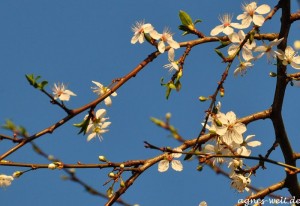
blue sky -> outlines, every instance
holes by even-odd
[[[129,44],[132,34],[131,27],[137,21],[142,20],[151,23],[159,33],[167,26],[174,34],[174,39],[180,42],[196,39],[196,36],[181,36],[181,32],[177,28],[180,23],[178,16],[179,9],[189,13],[193,19],[200,18],[203,22],[196,27],[206,35],[219,23],[218,16],[224,13],[229,13],[235,16],[241,13],[241,1],[173,1],[169,0],[161,1],[108,1],[50,0],[6,1],[0,0],[0,63],[1,73],[0,90],[2,97],[0,114],[1,124],[7,119],[12,119],[16,124],[26,126],[28,133],[33,134],[53,124],[65,115],[61,109],[49,103],[49,99],[44,95],[30,86],[25,79],[25,74],[40,75],[50,83],[47,89],[50,93],[53,83],[63,82],[78,95],[65,104],[70,108],[77,108],[95,99],[95,94],[91,92],[92,80],[108,85],[113,79],[124,76],[155,50],[150,44]],[[106,108],[112,124],[109,133],[105,134],[102,143],[97,139],[87,142],[85,136],[77,134],[79,130],[71,125],[80,122],[85,114],[76,117],[50,135],[45,135],[35,141],[43,150],[67,163],[97,163],[98,155],[104,155],[110,160],[115,162],[136,159],[150,158],[161,153],[144,148],[143,140],[159,146],[177,147],[179,143],[168,137],[168,133],[152,124],[149,117],[163,118],[168,111],[172,113],[171,122],[187,140],[198,136],[208,103],[200,103],[197,97],[209,95],[213,92],[225,66],[213,50],[218,44],[212,43],[194,48],[185,62],[182,80],[182,89],[179,93],[173,92],[169,100],[165,100],[165,89],[159,85],[162,76],[167,80],[173,76],[162,66],[168,63],[166,53],[160,56],[136,76],[117,91],[118,96],[113,98],[113,106],[107,109],[102,102],[97,108]],[[198,205],[203,199],[210,205],[222,205],[225,200],[227,205],[232,205],[248,194],[240,194],[230,188],[230,180],[216,174],[206,166],[202,172],[196,171],[197,161],[183,162],[184,170],[180,173],[170,170],[165,173],[158,173],[157,165],[145,172],[123,196],[124,200],[132,204],[136,203],[143,206],[154,205]],[[10,187],[0,191],[1,203],[5,205],[64,205],[104,205],[105,200],[88,194],[83,188],[72,182],[61,180],[62,171],[37,170],[26,174],[14,181]],[[268,64],[265,57],[255,63],[254,67],[243,77],[234,77],[232,69],[225,85],[226,93],[222,100],[222,112],[233,111],[240,117],[269,108],[273,100],[275,78],[268,77],[269,71],[275,71],[275,66]],[[284,112],[286,127],[292,143],[296,143],[296,138],[300,131],[294,126],[297,115],[295,102],[299,99],[299,87],[288,87]],[[246,135],[253,134],[263,143],[263,147],[253,150],[253,155],[264,154],[274,141],[274,134],[270,120],[264,120],[249,125]],[[78,176],[100,191],[105,193],[108,187],[103,185],[110,170],[77,169]],[[263,188],[284,178],[284,169],[267,164],[268,170],[260,171],[251,180],[257,186]],[[48,161],[35,154],[29,144],[8,157],[8,160],[20,162],[48,163]],[[281,13],[277,13],[272,20],[264,25],[260,32],[278,32],[280,24],[279,17]],[[297,21],[292,27],[289,43],[299,38],[300,25]],[[16,168],[0,167],[0,173],[9,174],[22,169]],[[4,141],[0,144],[1,153],[12,147],[11,143]],[[271,157],[276,160],[283,160],[278,148]],[[271,7],[275,6],[274,1],[258,1],[268,3]],[[293,1],[293,11],[297,11],[296,1]],[[178,57],[185,50],[179,49],[176,53]],[[287,72],[297,72],[290,67]],[[2,129],[0,133],[11,134]]]

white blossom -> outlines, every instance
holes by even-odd
[[[248,67],[252,67],[253,65],[252,63],[248,61],[249,62],[240,62],[240,63],[237,68],[236,68],[234,72],[234,76],[237,76],[239,74],[242,76],[246,74]]]
[[[241,193],[245,191],[243,190],[249,191],[249,188],[246,186],[249,185],[251,183],[251,179],[248,177],[244,177],[244,176],[240,174],[236,174],[231,177],[232,180],[231,185],[231,186],[237,190],[237,191]]]
[[[180,48],[180,47],[179,43],[174,40],[173,39],[173,35],[169,30],[168,28],[165,28],[162,34],[160,34],[156,31],[154,30],[149,33],[151,37],[157,40],[161,40],[158,43],[158,49],[160,53],[164,53],[165,49],[165,42],[167,42],[170,46],[171,48],[176,49]]]
[[[99,140],[102,141],[103,139],[102,134],[103,134],[109,131],[107,128],[112,123],[105,120],[109,119],[104,117],[106,114],[106,110],[104,109],[99,109],[96,113],[95,118],[90,120],[90,122],[87,128],[88,138],[87,136],[87,141],[89,141],[95,137],[98,136]],[[87,118],[87,117],[88,116],[84,117]]]
[[[282,60],[282,64],[286,66],[286,65],[290,64],[293,68],[298,69],[300,69],[300,56],[297,55],[297,51],[296,53],[291,46],[287,46],[284,53],[282,50],[278,49],[278,51],[275,51],[275,52],[280,60]]]
[[[218,144],[214,145],[209,144],[205,145],[204,150],[206,152],[211,154],[220,155],[228,155],[229,153],[228,149],[220,144],[216,143]],[[215,163],[221,164],[225,162],[225,158],[221,157],[216,157],[214,158],[213,159],[213,165],[217,164]]]
[[[234,158],[230,160],[228,164],[228,168],[230,169],[229,177],[231,178],[232,177],[236,174],[235,171],[236,170],[239,168],[241,168],[243,165],[243,159],[238,158]]]
[[[243,138],[242,134],[247,130],[245,125],[243,123],[239,122],[237,122],[236,116],[234,112],[230,111],[225,114],[220,112],[220,113],[217,114],[217,118],[219,122],[223,125],[218,126],[216,123],[216,132],[227,145],[231,145],[232,141],[233,142],[237,144],[241,144],[243,142]]]
[[[168,52],[168,59],[170,63],[165,65],[164,64],[164,68],[168,68],[170,73],[171,71],[175,70],[178,71],[179,69],[179,67],[177,61],[174,60],[175,56],[175,52],[173,48],[170,48]]]
[[[254,52],[261,52],[256,58],[256,59],[262,57],[265,53],[267,56],[268,62],[271,63],[272,61],[276,56],[276,54],[272,48],[272,47],[276,46],[280,44],[284,38],[280,38],[282,39],[275,39],[268,44],[268,45],[264,43],[263,44],[262,46],[258,46],[253,49]]]
[[[158,171],[160,172],[164,172],[168,170],[169,166],[170,163],[171,165],[171,167],[176,171],[181,171],[183,170],[183,166],[180,160],[176,160],[173,158],[178,158],[183,154],[179,153],[170,153],[172,154],[166,153],[165,156],[165,158],[158,163]],[[174,151],[182,152],[183,151],[179,148],[175,148]]]
[[[241,29],[241,25],[237,23],[233,23],[231,22],[232,18],[232,15],[228,14],[224,14],[224,15],[219,17],[219,21],[220,20],[222,24],[217,26],[213,29],[212,30],[210,34],[211,36],[215,36],[222,32],[226,35],[229,35],[233,33],[234,31],[233,27],[234,28]]]
[[[7,187],[11,185],[11,182],[15,179],[11,176],[9,176],[4,174],[0,174],[0,187],[5,188],[3,187]]]
[[[59,84],[54,84],[54,87],[52,89],[54,97],[54,99],[60,99],[62,101],[69,101],[71,95],[72,96],[76,96],[76,94],[75,94],[71,91],[66,89],[66,86],[62,83],[57,83]]]
[[[142,43],[143,43],[145,38],[145,34],[150,32],[154,30],[154,27],[149,23],[145,24],[144,21],[138,21],[140,22],[136,22],[136,23],[132,28],[132,32],[133,30],[134,34],[131,40],[131,43],[134,44],[137,42]]]
[[[238,50],[240,46],[240,45],[244,40],[246,35],[245,34],[241,29],[238,33],[235,33],[235,32],[228,36],[230,41],[233,43],[228,49],[228,54],[230,55],[234,55]],[[243,46],[241,49],[243,59],[247,61],[249,61],[253,60],[254,57],[253,57],[251,49],[252,50],[256,45],[256,44],[254,40],[250,43],[250,42],[248,39],[247,41]]]
[[[265,20],[263,16],[261,15],[264,14],[269,13],[271,9],[269,5],[265,4],[262,5],[258,7],[257,6],[256,2],[252,2],[252,3],[242,5],[242,10],[243,8],[244,13],[237,16],[237,20],[242,20],[241,24],[244,28],[248,28],[252,21],[255,25],[259,26],[262,26]]]
[[[109,88],[104,86],[100,83],[95,81],[91,81],[96,85],[96,87],[92,87],[94,93],[95,93],[100,96],[101,96],[107,93],[108,92],[110,92],[110,89]],[[104,99],[104,102],[106,106],[110,106],[112,105],[112,101],[110,96],[117,96],[117,94],[118,93],[114,92],[112,94]]]

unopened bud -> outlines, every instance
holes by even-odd
[[[111,178],[112,178],[116,175],[112,172],[110,172],[108,176]]]
[[[300,40],[296,40],[294,43],[294,48],[298,50],[300,49]]]
[[[54,163],[50,163],[48,166],[48,168],[52,170],[56,169],[56,165]]]
[[[105,156],[100,156],[98,157],[99,161],[103,162],[107,162],[107,160]]]
[[[125,187],[125,183],[122,179],[120,182],[120,187]]]
[[[120,164],[120,168],[122,169],[126,166],[124,164]]]
[[[109,187],[109,188],[106,193],[107,193],[107,197],[110,198],[112,197],[114,192],[112,187]]]
[[[270,72],[269,75],[271,77],[276,77],[278,75],[276,73],[272,72]]]
[[[202,171],[203,167],[204,166],[201,165],[197,166],[197,171]]]
[[[167,112],[169,113],[166,113],[166,119],[170,119],[171,117],[171,113]]]
[[[220,96],[223,97],[224,97],[225,93],[225,92],[224,88],[221,88],[220,91]]]
[[[201,96],[200,95],[199,100],[203,102],[207,100],[208,100],[208,98],[203,96]]]
[[[14,172],[12,176],[15,178],[19,178],[23,173],[22,171],[17,171],[15,172]]]

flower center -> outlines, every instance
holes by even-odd
[[[171,154],[167,154],[166,157],[166,158],[170,163],[173,159],[173,156]]]

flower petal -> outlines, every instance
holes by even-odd
[[[110,107],[112,105],[112,101],[110,97],[108,97],[104,99],[104,102],[106,106]]]
[[[235,31],[229,26],[228,26],[224,28],[223,33],[227,35],[229,35],[233,33]]]
[[[175,52],[173,48],[170,48],[168,52],[168,58],[170,62],[173,62],[175,57]]]
[[[210,34],[211,36],[215,36],[222,32],[224,28],[224,26],[223,25],[219,25],[217,26],[213,29],[212,29]]]
[[[257,12],[259,14],[264,14],[269,13],[271,9],[269,5],[265,4],[264,4],[260,6],[254,11]]]
[[[153,39],[157,40],[161,38],[162,36],[162,34],[160,34],[155,30],[151,31],[149,34]]]
[[[262,26],[265,20],[265,18],[261,15],[253,15],[253,20],[254,24],[258,26]]]
[[[94,132],[90,134],[89,134],[87,138],[87,141],[89,141],[95,137],[96,135],[96,133]]]
[[[169,161],[167,160],[161,160],[158,164],[158,171],[160,172],[164,172],[168,170],[169,166]]]
[[[182,156],[182,153],[174,153],[171,155],[175,158],[178,158]],[[173,150],[175,151],[182,152],[182,149],[178,148],[174,148]]]
[[[164,53],[165,49],[165,45],[163,41],[160,41],[158,44],[158,49],[160,53]]]
[[[135,34],[131,39],[131,44],[135,44],[139,39],[139,34]]]
[[[172,168],[176,171],[182,171],[183,170],[183,166],[181,162],[178,160],[172,160],[171,163]]]
[[[261,144],[261,142],[259,141],[250,141],[252,142],[248,142],[247,145],[251,147],[254,147],[262,145]]]
[[[181,48],[180,47],[179,43],[175,41],[171,38],[170,37],[167,41],[170,46],[175,49]]]
[[[99,119],[105,116],[106,112],[106,110],[104,109],[100,109],[98,110],[97,110],[96,114],[96,118]]]
[[[296,62],[292,62],[290,63],[292,67],[296,69],[300,69],[300,65],[295,63]]]

